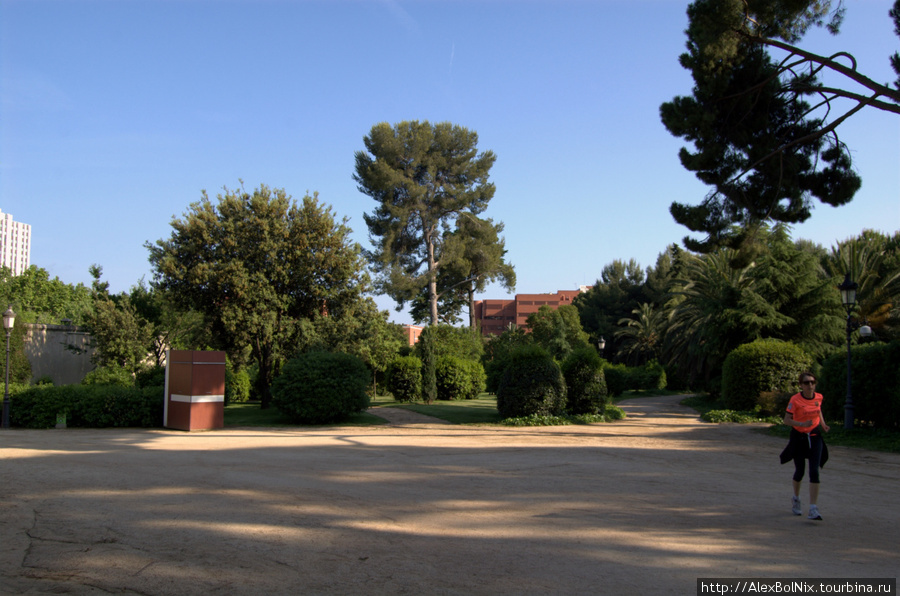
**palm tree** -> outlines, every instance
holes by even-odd
[[[664,314],[648,303],[641,303],[639,307],[632,310],[633,318],[621,318],[618,323],[623,328],[615,332],[615,336],[619,341],[619,352],[626,364],[633,366],[644,364],[649,360],[659,358],[664,319]]]

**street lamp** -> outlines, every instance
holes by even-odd
[[[847,378],[846,391],[844,429],[853,429],[854,421],[854,408],[851,385],[851,333],[859,327],[861,337],[868,337],[871,333],[871,328],[867,325],[860,326],[858,322],[853,321],[851,314],[853,309],[856,305],[856,295],[858,288],[858,284],[850,279],[850,274],[846,273],[843,282],[838,286],[841,296],[841,301],[847,312],[846,327],[847,362]]]
[[[601,336],[599,339],[598,344],[597,343],[600,354],[602,358],[603,353],[606,343],[605,339]]]
[[[2,428],[9,428],[9,371],[10,349],[10,334],[14,324],[15,314],[10,305],[7,311],[3,315],[3,326],[6,330],[6,356],[5,379],[5,392],[2,407]]]

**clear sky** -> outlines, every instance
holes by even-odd
[[[685,42],[686,0],[483,0],[479,1],[321,0],[0,0],[0,210],[33,227],[31,262],[68,283],[90,283],[89,265],[101,264],[113,291],[124,291],[151,274],[144,243],[170,236],[170,222],[207,190],[213,198],[224,186],[253,188],[261,184],[284,189],[297,199],[314,191],[341,216],[347,216],[356,240],[370,249],[363,217],[376,206],[353,182],[354,155],[374,123],[410,120],[449,121],[478,132],[480,148],[498,155],[490,176],[498,191],[484,215],[505,223],[507,258],[516,268],[518,293],[552,292],[593,284],[607,262],[634,258],[646,268],[664,248],[687,234],[667,213],[671,201],[698,203],[707,191],[677,160],[682,142],[667,133],[657,114],[661,103],[690,92],[691,76],[677,64]],[[854,117],[839,130],[853,152],[864,186],[849,207],[818,206],[809,222],[794,228],[793,235],[828,246],[868,228],[891,233],[900,229],[900,116],[870,110]],[[847,49],[856,56],[861,71],[881,83],[895,80],[887,59],[900,45],[887,14],[892,0],[843,0],[849,10],[841,36],[818,33],[800,45],[824,54]],[[399,322],[411,321],[384,297],[377,301]],[[504,289],[492,286],[482,298],[506,298]]]

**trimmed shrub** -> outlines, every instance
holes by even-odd
[[[334,422],[366,409],[369,404],[369,398],[366,391],[370,382],[370,372],[362,360],[355,356],[343,353],[309,352],[291,359],[283,367],[280,374],[272,383],[272,404],[294,422],[302,424],[324,424]]]
[[[629,389],[651,391],[665,389],[667,385],[667,376],[664,367],[657,360],[652,360],[640,366],[628,369],[629,383]]]
[[[851,368],[852,393],[855,419],[879,428],[900,429],[900,344],[900,340],[889,343],[873,343],[853,347],[851,351]],[[827,420],[843,420],[846,397],[847,348],[825,358],[819,375],[817,391],[823,394],[823,409]]]
[[[774,339],[761,339],[738,347],[725,358],[722,374],[722,399],[728,410],[749,411],[760,405],[760,395],[772,392],[789,392],[796,389],[799,374],[812,366],[812,358],[801,348],[795,344]]]
[[[388,389],[392,394],[395,400],[403,402],[411,402],[419,399],[421,392],[422,377],[421,375],[422,363],[419,358],[412,356],[401,356],[391,363],[388,370]]]
[[[566,383],[567,393],[567,409],[570,414],[597,414],[602,413],[608,400],[607,388],[601,358],[593,348],[579,348],[568,355],[562,364],[561,369]]]
[[[629,387],[629,374],[628,367],[623,364],[616,364],[604,363],[603,370],[608,393],[610,397],[617,397],[622,395]]]
[[[484,342],[481,334],[467,327],[457,327],[445,324],[426,326],[421,333],[430,339],[435,358],[439,359],[446,356],[450,356],[466,360],[480,360],[484,352]],[[414,354],[424,359],[422,352],[423,344],[417,342]]]
[[[225,404],[237,403],[250,401],[251,381],[249,373],[246,369],[235,370],[230,361],[227,361],[225,375]]]
[[[566,384],[559,367],[548,353],[538,346],[529,346],[518,349],[511,354],[509,363],[503,375],[497,394],[497,409],[502,418],[513,418],[533,416],[557,416],[564,413],[566,405]]]
[[[135,387],[135,377],[131,372],[124,368],[117,366],[98,367],[86,374],[82,381],[82,385],[112,385],[126,387]]]
[[[444,400],[452,400],[473,399],[484,390],[485,382],[484,369],[480,363],[451,356],[443,356],[437,359],[436,374],[437,398]]]
[[[66,414],[68,427],[100,428],[105,427],[160,427],[163,421],[164,397],[162,387],[135,388],[112,385],[77,385],[57,386],[41,385],[17,392],[11,402],[10,415],[11,425],[29,428],[51,428],[55,426],[58,414]]]

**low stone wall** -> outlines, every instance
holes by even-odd
[[[94,367],[91,361],[92,349],[89,344],[90,335],[75,326],[36,324],[26,324],[25,344],[24,349],[32,369],[32,380],[48,377],[53,380],[54,385],[78,384]]]

